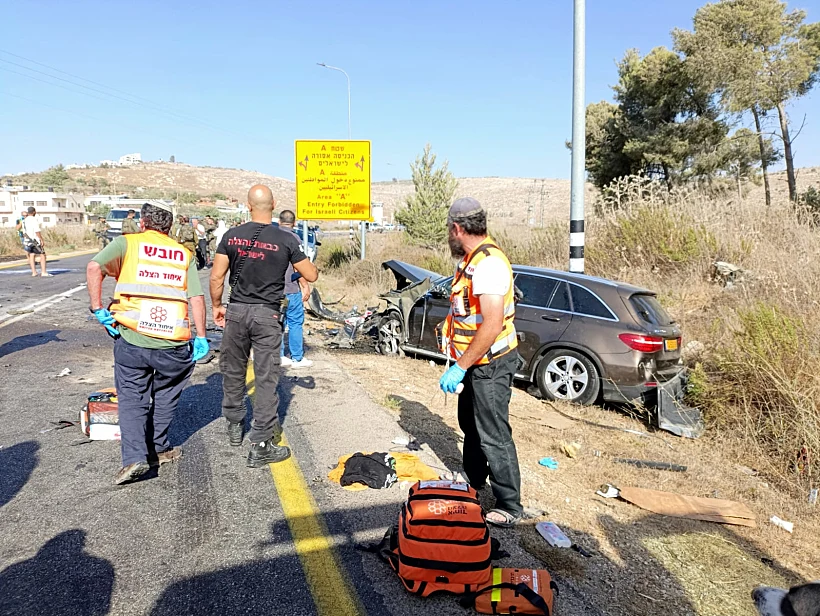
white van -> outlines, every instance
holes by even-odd
[[[106,218],[106,220],[110,228],[108,235],[113,238],[122,234],[122,223],[131,209],[135,209],[135,220],[139,222],[141,211],[140,213],[140,208],[115,208],[110,210]]]

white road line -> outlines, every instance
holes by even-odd
[[[15,312],[19,310],[31,311],[16,316],[7,313],[0,315],[0,328],[4,327],[27,317],[32,314],[36,313],[63,301],[75,293],[86,288],[86,284],[82,284],[70,290],[33,303],[25,307],[17,309],[13,309]]]

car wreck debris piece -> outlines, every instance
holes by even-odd
[[[620,497],[625,500],[643,509],[662,515],[727,524],[756,527],[755,514],[744,504],[729,500],[687,496],[655,490],[631,487],[620,488]]]
[[[786,521],[782,519],[777,516],[772,516],[769,521],[774,525],[786,531],[786,532],[793,533],[794,529],[794,523]]]
[[[559,442],[559,447],[564,454],[571,458],[576,458],[581,448],[581,444],[576,442],[567,442],[563,440]]]
[[[637,459],[631,459],[615,458],[614,461],[618,463],[631,465],[640,468],[647,468],[655,470],[665,470],[675,472],[685,472],[689,469],[686,465],[681,465],[665,462],[653,461]]]
[[[657,411],[659,428],[685,438],[697,439],[704,433],[705,427],[701,411],[696,408],[686,406],[683,402],[683,388],[678,388],[674,391],[670,391],[659,383],[658,388],[658,400]]]

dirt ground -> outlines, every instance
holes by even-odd
[[[643,417],[630,415],[625,409],[581,408],[568,405],[549,406],[522,385],[514,389],[511,405],[511,421],[520,460],[524,506],[544,512],[543,517],[525,522],[514,531],[521,545],[544,562],[545,568],[575,585],[595,606],[611,614],[673,616],[695,614],[706,616],[756,614],[749,594],[759,583],[783,587],[820,577],[820,510],[782,494],[752,469],[736,463],[744,457],[735,444],[710,432],[695,442],[653,429]],[[331,350],[353,381],[362,385],[372,398],[395,414],[407,434],[430,446],[452,471],[461,467],[460,440],[454,395],[446,398],[437,385],[444,366],[425,359],[386,357],[375,354],[371,340],[362,337],[354,350]],[[757,516],[756,529],[660,516],[618,499],[605,499],[595,494],[603,484],[647,488],[689,495],[737,500],[749,506]],[[534,524],[542,519],[556,522],[575,543],[593,554],[587,559],[573,551],[550,548],[535,531]],[[687,466],[685,473],[641,469],[615,462],[614,458],[635,458],[670,462]],[[327,331],[339,326],[309,318],[306,324],[308,346],[327,347],[330,337]],[[557,411],[573,418],[563,430],[544,425]],[[792,535],[768,522],[773,514],[796,524]],[[560,442],[581,444],[577,458],[570,458],[561,450]],[[559,460],[558,470],[550,470],[537,464],[545,455]]]

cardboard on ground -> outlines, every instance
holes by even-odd
[[[296,195],[297,217],[304,220],[371,220],[370,141],[346,141],[296,140],[295,145],[296,171]]]

